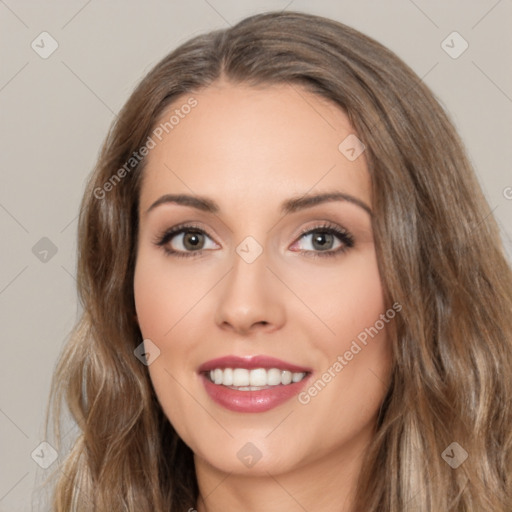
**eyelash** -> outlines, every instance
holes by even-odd
[[[327,251],[308,251],[302,250],[297,252],[308,257],[333,257],[342,254],[354,246],[354,237],[346,230],[328,222],[324,222],[323,224],[305,229],[299,235],[298,240],[300,240],[303,236],[317,232],[325,234],[331,234],[338,238],[343,244],[339,249]],[[203,229],[196,225],[192,224],[182,224],[172,228],[157,236],[153,243],[158,246],[163,248],[166,255],[181,258],[193,258],[202,255],[203,250],[193,251],[177,251],[169,249],[166,246],[175,236],[184,233],[192,232],[205,235],[211,238]]]

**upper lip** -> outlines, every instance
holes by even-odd
[[[312,372],[310,368],[300,366],[272,357],[263,355],[247,356],[228,355],[207,361],[200,366],[198,370],[200,372],[207,372],[219,368],[243,368],[250,369],[263,368],[267,369],[274,368],[296,372],[302,372],[307,373]]]

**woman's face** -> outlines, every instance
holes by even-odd
[[[369,441],[389,381],[391,354],[385,328],[396,312],[385,308],[372,233],[370,183],[364,155],[342,110],[297,86],[283,85],[259,88],[222,82],[191,96],[198,102],[193,108],[183,108],[190,96],[177,100],[161,118],[166,122],[177,108],[182,115],[149,153],[140,198],[140,227],[134,283],[137,318],[150,356],[148,370],[162,408],[177,432],[196,454],[196,464],[231,473],[278,474],[325,462],[348,468],[342,461],[357,459]],[[173,201],[171,196],[190,197],[185,201]],[[324,201],[323,194],[340,194]]]

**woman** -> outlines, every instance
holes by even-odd
[[[377,42],[340,23],[307,14],[286,12],[255,15],[231,28],[196,37],[167,56],[143,79],[120,113],[108,137],[84,196],[80,215],[78,285],[84,311],[59,362],[52,389],[56,428],[63,397],[82,431],[57,475],[54,510],[210,511],[214,510],[429,511],[506,511],[511,509],[512,421],[512,278],[493,218],[453,126],[429,90],[405,64]]]

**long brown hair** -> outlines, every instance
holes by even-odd
[[[133,278],[137,242],[138,200],[145,159],[137,157],[167,106],[178,101],[188,102],[194,94],[221,78],[251,85],[286,83],[331,100],[346,112],[358,136],[362,140],[372,183],[373,227],[380,272],[388,304],[398,301],[403,307],[390,333],[394,352],[393,375],[358,483],[357,510],[368,512],[512,511],[512,273],[501,244],[498,229],[454,127],[430,91],[407,65],[376,41],[340,23],[304,13],[278,12],[253,16],[228,29],[215,31],[188,41],[159,62],[139,84],[113,123],[83,197],[78,230],[78,290],[83,312],[64,349],[54,374],[50,406],[56,437],[60,439],[61,404],[64,400],[79,428],[79,435],[55,472],[54,511],[131,510],[141,512],[183,512],[196,505],[198,493],[192,453],[175,432],[158,403],[146,367],[133,355],[142,338],[134,316]],[[468,456],[456,469],[448,461],[464,452]]]

